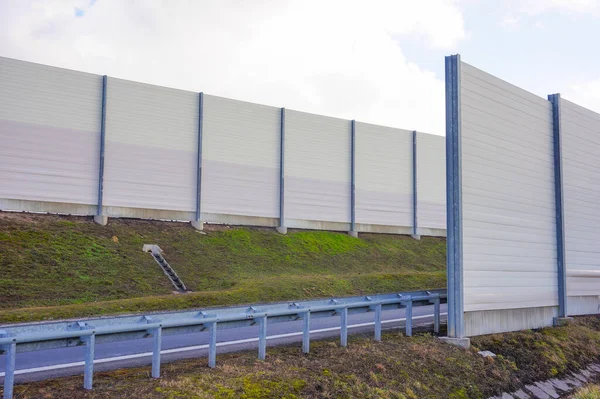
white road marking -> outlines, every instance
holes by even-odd
[[[15,370],[15,375],[26,374],[70,368],[75,367],[84,367],[85,361],[76,362],[53,365],[19,370]],[[143,353],[119,356],[94,360],[94,364],[100,364],[140,358],[152,356],[152,352],[145,352]],[[198,350],[203,349],[208,349],[208,344],[193,346],[165,350],[161,350],[161,354],[168,354]],[[236,345],[246,343],[257,342],[259,338],[244,339],[217,343],[217,347]],[[267,336],[267,340],[285,338],[297,336],[302,336],[302,332],[289,333]],[[335,331],[341,329],[341,327],[331,327],[309,331],[312,334]],[[376,324],[373,322],[367,322],[352,325],[348,325],[348,328],[354,328],[370,326]],[[397,319],[383,320],[382,324],[406,321],[406,317]],[[413,320],[433,317],[433,315],[423,315],[421,316],[414,316]],[[6,372],[0,372],[0,377],[4,377]],[[448,314],[446,313],[440,313],[440,316]]]

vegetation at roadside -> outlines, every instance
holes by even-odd
[[[598,385],[594,384],[594,385],[587,386],[578,390],[577,391],[574,395],[570,396],[570,399],[600,399],[600,385]]]
[[[87,392],[82,389],[82,376],[66,378],[15,386],[16,398],[112,398],[119,397],[168,398],[242,398],[246,399],[273,398],[399,398],[403,399],[446,398],[454,399],[487,398],[505,392],[512,392],[531,382],[552,378],[571,370],[575,371],[597,360],[600,355],[600,317],[579,318],[570,326],[479,337],[474,338],[472,349],[466,350],[443,343],[426,333],[421,333],[409,338],[395,332],[384,333],[383,342],[374,342],[371,337],[357,336],[351,337],[347,348],[339,347],[337,340],[314,342],[309,355],[301,355],[299,345],[269,349],[266,362],[257,360],[255,351],[235,354],[219,355],[217,369],[207,369],[205,358],[177,362],[164,365],[161,380],[150,379],[148,367],[95,374],[94,391]],[[494,350],[497,358],[482,358],[477,350]],[[586,399],[591,396],[579,396]]]
[[[208,226],[204,235],[185,223],[120,219],[110,219],[107,226],[99,226],[89,218],[0,212],[0,323],[89,316],[144,311],[167,310],[261,302],[376,293],[445,287],[445,239],[423,237],[420,241],[405,236],[368,234],[356,239],[342,233],[318,231],[292,231],[285,236],[264,228],[230,228],[226,226]],[[158,244],[165,252],[165,256],[193,294],[172,295],[173,288],[151,256],[141,251],[143,244]]]

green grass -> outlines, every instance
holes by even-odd
[[[70,377],[15,386],[16,397],[21,399],[40,398],[62,399],[79,398],[205,398],[231,399],[320,398],[422,399],[426,398],[455,399],[485,399],[506,392],[513,392],[528,384],[557,376],[551,369],[560,368],[559,375],[571,371],[576,371],[597,360],[600,355],[600,317],[576,318],[572,325],[535,331],[528,331],[473,338],[473,347],[467,350],[446,344],[426,333],[419,333],[409,339],[396,331],[384,333],[382,342],[374,342],[371,336],[351,336],[348,347],[341,348],[337,339],[311,342],[311,354],[303,355],[298,344],[269,349],[265,361],[256,360],[256,350],[240,353],[218,354],[217,369],[208,369],[205,357],[164,364],[161,369],[161,379],[152,379],[149,375],[149,367],[94,373],[94,391],[83,391],[81,376]],[[496,358],[483,358],[476,351],[491,348],[497,354]],[[562,352],[560,358],[547,357],[554,350]],[[574,396],[585,399],[598,396]]]
[[[165,310],[259,302],[364,294],[445,287],[445,239],[426,237],[419,241],[403,236],[367,234],[356,239],[342,233],[315,231],[292,231],[284,236],[271,229],[212,226],[203,234],[184,223],[113,219],[104,228],[92,222],[90,218],[6,213],[0,212],[0,322],[13,322],[156,310]],[[157,244],[165,251],[164,255],[194,294],[171,295],[173,288],[151,256],[141,251],[143,244]]]

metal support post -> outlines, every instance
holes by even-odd
[[[310,347],[310,312],[305,312],[303,318],[303,326],[302,347],[302,352],[306,354],[309,353]]]
[[[440,330],[440,299],[439,294],[434,300],[434,332],[435,334],[439,334]]]
[[[152,363],[152,378],[159,378],[160,376],[161,348],[162,328],[158,327],[160,328],[153,329],[152,336],[153,334],[153,342]]]
[[[374,336],[375,341],[381,341],[382,331],[382,306],[383,305],[379,304],[375,306],[375,338]]]
[[[413,324],[412,315],[412,308],[413,302],[412,304],[412,299],[408,299],[410,300],[406,302],[406,313],[405,311],[406,317],[406,336],[412,336],[412,322]]]
[[[3,399],[12,399],[13,395],[14,381],[16,353],[16,342],[5,346],[6,367],[4,381],[4,390]]]
[[[340,313],[341,317],[341,325],[340,340],[340,344],[343,348],[347,346],[347,338],[348,334],[347,330],[348,308],[343,308]]]
[[[258,356],[259,360],[265,360],[266,356],[267,334],[267,317],[266,316],[259,318],[259,339]]]
[[[216,366],[217,333],[217,322],[211,322],[209,328],[209,345],[208,366],[211,368],[215,368]]]
[[[92,334],[88,336],[82,337],[82,341],[84,341],[86,346],[85,351],[84,381],[84,389],[88,390],[92,390],[93,380],[94,359],[95,345],[95,335]]]

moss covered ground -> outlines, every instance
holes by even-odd
[[[208,226],[204,235],[185,223],[120,219],[110,219],[107,226],[99,226],[89,218],[0,212],[0,323],[124,313],[142,311],[166,310],[348,295],[445,287],[445,239],[426,237],[419,241],[406,236],[367,234],[355,239],[343,233],[316,231],[292,231],[284,237],[272,229]],[[172,295],[173,288],[151,256],[141,251],[143,244],[158,244],[165,252],[165,257],[178,273],[193,294]]]
[[[220,398],[268,399],[273,398],[387,398],[412,399],[438,398],[449,399],[485,399],[503,392],[512,392],[526,384],[564,374],[570,370],[575,371],[597,360],[600,355],[600,317],[577,318],[571,326],[477,337],[472,340],[472,349],[464,350],[441,342],[427,333],[420,333],[410,338],[393,331],[384,334],[382,342],[374,342],[370,337],[351,336],[348,348],[341,348],[335,340],[313,342],[309,355],[302,355],[298,345],[269,349],[266,361],[257,361],[255,351],[242,353],[219,355],[217,369],[207,369],[206,358],[164,364],[161,380],[150,379],[148,367],[95,374],[94,391],[87,392],[82,389],[82,377],[78,376],[16,386],[16,398]],[[491,350],[497,354],[497,358],[484,358],[477,354],[477,350]],[[579,396],[586,399],[593,396]]]

